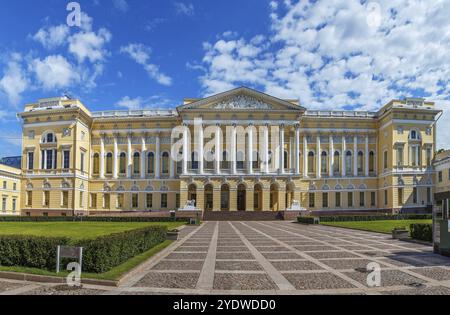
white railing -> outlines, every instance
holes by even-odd
[[[178,115],[175,110],[127,110],[117,110],[115,111],[106,111],[96,112],[92,113],[93,118],[108,118],[115,117],[119,118],[124,117],[172,117]]]

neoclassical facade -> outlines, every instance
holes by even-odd
[[[29,104],[19,116],[23,121],[22,195],[21,206],[23,215],[70,215],[80,212],[92,214],[115,212],[162,211],[178,210],[192,199],[199,210],[216,212],[241,211],[287,211],[296,200],[303,209],[320,212],[415,211],[423,210],[432,204],[435,178],[432,162],[436,148],[436,123],[441,113],[433,104],[422,99],[392,100],[377,112],[308,110],[296,100],[282,100],[248,88],[240,88],[202,99],[186,99],[182,105],[172,110],[151,110],[91,112],[78,100],[63,98],[44,99],[35,104]]]

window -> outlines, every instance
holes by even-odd
[[[347,151],[345,158],[346,172],[347,175],[349,175],[353,173],[352,166],[352,155],[351,151]]]
[[[17,190],[17,184],[15,183],[13,183],[13,189],[14,191]]]
[[[340,155],[338,151],[337,150],[334,154],[334,161],[333,170],[334,174],[338,174],[340,171],[340,166],[341,164],[340,159]]]
[[[441,182],[443,181],[443,175],[442,171],[439,171],[438,174],[438,181]],[[449,171],[449,177],[450,175],[450,169]]]
[[[12,203],[12,211],[15,212],[16,211],[16,207],[17,201],[15,198],[13,198]]]
[[[124,194],[118,194],[117,197],[117,208],[119,209],[123,209],[124,205]]]
[[[132,208],[134,209],[138,208],[138,194],[132,194]]]
[[[27,204],[25,204],[29,207],[31,207],[33,202],[32,193],[32,191],[27,191]]]
[[[63,169],[69,169],[70,167],[70,151],[66,150],[64,151],[63,152]]]
[[[146,208],[149,209],[153,208],[153,195],[151,193],[147,193],[146,198]]]
[[[448,178],[450,181],[450,169],[448,169]]]
[[[353,192],[349,192],[348,191],[347,196],[348,207],[353,207]]]
[[[327,167],[328,163],[327,154],[324,150],[321,155],[321,171],[323,174],[327,173]]]
[[[375,192],[371,192],[371,206],[374,207],[376,206],[376,194]]]
[[[388,168],[388,151],[384,151],[383,154],[383,166],[385,170]]]
[[[93,174],[98,175],[99,173],[99,154],[97,153],[95,153],[93,157]]]
[[[163,209],[167,208],[168,204],[167,203],[167,196],[168,198],[167,194],[161,194],[161,208]]]
[[[82,208],[84,207],[84,192],[82,191],[80,191],[79,207]]]
[[[133,172],[136,176],[137,175],[140,173],[140,154],[137,152],[135,152],[133,156]]]
[[[113,155],[112,153],[108,153],[106,157],[106,174],[111,175],[112,173]]]
[[[375,170],[375,154],[372,150],[369,154],[369,172],[374,172]]]
[[[179,209],[180,207],[180,194],[176,194],[176,209]]]
[[[191,169],[193,170],[197,170],[199,169],[198,154],[196,152],[192,152],[191,155]]]
[[[35,137],[35,131],[31,130],[33,131],[29,131],[28,134],[28,138],[29,140],[33,140]]]
[[[360,207],[364,207],[365,205],[365,192],[362,191],[359,193],[360,201],[359,203]]]
[[[335,196],[335,201],[336,207],[339,207],[337,208],[341,207],[341,193],[339,192],[337,192]]]
[[[43,143],[54,143],[56,142],[56,138],[53,133],[49,132],[50,133],[45,134],[43,138]]]
[[[252,163],[253,165],[253,169],[258,169],[260,168],[260,164],[259,153],[255,151],[254,153],[253,151],[253,159]],[[287,165],[286,163],[285,165]],[[286,156],[285,157],[286,159]]]
[[[419,134],[416,130],[412,130],[410,133],[410,139],[413,140],[418,140],[420,139]]]
[[[322,197],[323,208],[328,208],[328,193],[324,193],[323,192]]]
[[[6,211],[7,199],[8,198],[4,197],[2,199],[2,211],[6,212],[4,211]]]
[[[97,195],[95,193],[91,193],[91,208],[92,208],[96,209],[97,207]]]
[[[169,174],[169,153],[165,152],[162,155],[162,173],[165,174]]]
[[[155,170],[154,168],[155,162],[155,156],[153,152],[150,152],[147,157],[147,173],[150,174],[154,174]]]
[[[42,169],[48,169],[46,170],[55,169],[56,167],[56,150],[42,150],[41,152],[42,156],[41,161],[42,161],[41,165]]]
[[[310,151],[312,152],[309,152],[308,157],[308,173],[314,173],[315,157],[314,152]]]
[[[283,162],[284,165],[281,167],[284,169],[288,168],[288,165],[289,155],[287,151],[284,151]]]
[[[418,203],[417,188],[418,187],[414,187],[413,190],[413,203],[416,204]]]
[[[315,194],[313,193],[309,193],[309,207],[311,208],[315,208]]]
[[[358,154],[357,165],[357,169],[359,174],[362,174],[364,170],[364,155],[362,151],[359,151]]]
[[[388,191],[386,190],[384,190],[384,203],[386,207],[388,204]]]
[[[62,206],[64,207],[68,207],[68,191],[63,191],[62,194]]]
[[[6,190],[7,188],[7,182],[5,181],[3,181],[3,189]]]
[[[419,166],[420,164],[420,150],[419,146],[415,145],[417,146],[410,146],[410,155],[411,165],[414,166]]]
[[[126,154],[122,152],[120,155],[119,162],[119,171],[121,175],[127,174],[126,173]]]
[[[431,148],[427,148],[426,151],[426,166],[429,167],[431,166],[432,158],[432,152]]]
[[[398,188],[398,205],[401,206],[404,204],[403,189],[404,188]]]
[[[403,165],[403,157],[404,153],[403,152],[403,147],[398,147],[397,150],[397,165],[398,167],[402,167]]]
[[[43,205],[46,207],[49,207],[50,197],[50,192],[48,191],[44,191],[44,201]]]
[[[85,171],[85,154],[86,153],[82,152],[80,154],[80,171],[83,172]]]
[[[104,205],[104,209],[110,209],[110,194],[104,194],[104,203],[103,201]]]
[[[34,168],[34,152],[28,152],[27,156],[28,158],[27,160],[28,164],[27,166],[28,170],[33,170]]]

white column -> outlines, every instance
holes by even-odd
[[[269,162],[269,126],[266,124],[265,128],[263,129],[264,137],[264,141],[263,145],[265,157],[265,159],[264,171],[267,175],[270,171]]]
[[[282,125],[280,125],[279,136],[279,146],[280,150],[279,161],[279,172],[280,174],[284,174],[285,173],[284,156],[285,138],[285,127],[282,123]]]
[[[369,175],[369,135],[366,135],[365,144],[365,176],[368,177]]]
[[[198,153],[197,151],[198,157],[199,173],[202,174],[204,174],[204,132],[203,125],[201,125],[198,131],[198,136],[197,142],[198,148]]]
[[[221,146],[221,129],[219,124],[216,125],[215,140],[215,174],[220,174],[220,165],[222,153]]]
[[[141,179],[145,179],[145,172],[146,148],[146,141],[145,136],[144,134],[141,138],[141,148],[140,167]]]
[[[235,175],[237,174],[237,138],[236,124],[234,124],[232,129],[231,142],[231,156],[232,174]]]
[[[303,137],[303,174],[304,178],[308,177],[308,146],[307,137],[305,134]]]
[[[420,166],[419,155],[419,146],[415,146],[413,147],[415,150],[415,159],[416,165],[415,165],[416,167]]]
[[[295,165],[295,171],[296,175],[299,175],[300,173],[300,155],[299,157],[300,151],[300,129],[298,125],[295,130],[295,148],[294,152],[295,158],[294,157]]]
[[[100,136],[100,160],[99,158],[100,168],[99,166],[100,175],[99,173],[101,179],[105,178],[105,151],[104,136],[102,133]]]
[[[172,154],[170,154],[169,163],[169,175],[171,179],[175,178],[175,161],[172,157]],[[171,137],[170,143],[171,145],[171,149],[173,146],[173,141]]]
[[[316,172],[317,178],[321,178],[321,143],[320,134],[319,134],[316,139],[317,149],[317,155],[316,159],[317,163],[316,168]]]
[[[161,174],[161,146],[160,135],[158,132],[155,137],[155,178],[158,179],[160,178]],[[169,161],[171,161],[172,160],[170,156]]]
[[[253,174],[253,126],[251,123],[248,127],[248,131],[247,158],[248,161],[247,166],[248,174]]]
[[[333,177],[334,175],[334,141],[332,133],[329,137],[329,152],[330,150],[329,157],[329,177]]]
[[[346,140],[345,133],[342,137],[342,146],[341,163],[341,169],[342,177],[345,177],[346,175]]]
[[[183,174],[188,174],[188,158],[189,154],[188,145],[189,144],[188,137],[188,127],[186,124],[183,133]]]
[[[114,147],[113,164],[113,178],[116,179],[118,178],[118,143],[117,134],[116,134],[114,135],[113,136]]]
[[[129,133],[127,137],[127,148],[128,146],[127,153],[127,177],[130,178],[132,177],[132,142],[132,135]]]
[[[358,159],[357,153],[358,154],[357,146],[358,142],[358,138],[356,134],[354,137],[354,169],[354,176],[357,177],[358,175],[358,167],[357,163]]]

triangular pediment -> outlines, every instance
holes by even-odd
[[[304,108],[290,101],[280,99],[249,88],[242,87],[237,89],[215,95],[202,99],[193,101],[178,108],[179,111],[190,110],[222,111],[281,111],[285,110],[288,111],[302,111]]]

